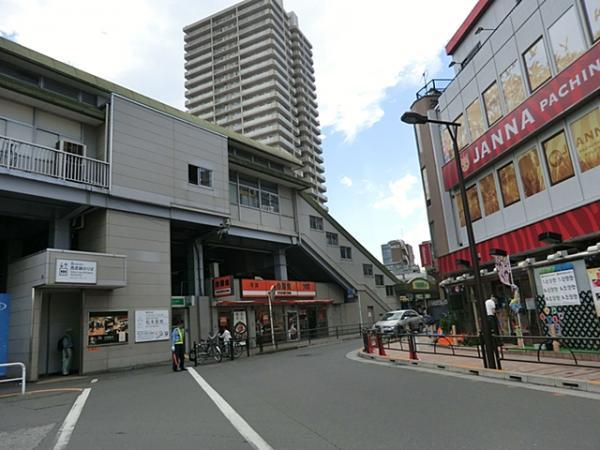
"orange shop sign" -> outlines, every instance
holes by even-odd
[[[242,279],[241,282],[242,297],[247,298],[268,298],[268,293],[274,285],[275,287],[275,298],[311,298],[316,296],[316,282],[277,280],[256,280]]]
[[[224,276],[218,277],[213,279],[213,297],[220,297],[229,296],[233,294],[233,276]]]

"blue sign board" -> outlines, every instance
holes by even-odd
[[[8,294],[0,294],[0,364],[8,362],[8,331],[10,312],[10,298]],[[6,373],[6,368],[0,368],[0,376],[4,376]]]

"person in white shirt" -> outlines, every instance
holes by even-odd
[[[498,321],[496,315],[496,299],[493,294],[490,298],[485,301],[485,304],[487,320],[491,333],[498,335],[499,334]]]
[[[230,332],[227,328],[223,328],[221,333],[220,334],[220,338],[224,341],[222,342],[226,345],[231,341],[232,337],[231,333]]]

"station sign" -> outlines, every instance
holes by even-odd
[[[97,263],[94,261],[82,261],[76,260],[56,259],[56,272],[55,281],[59,283],[86,284],[97,284]]]

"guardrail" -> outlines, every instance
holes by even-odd
[[[54,178],[81,183],[102,188],[109,188],[109,163],[91,158],[74,154],[28,142],[0,135],[0,167],[44,175]]]
[[[600,369],[600,350],[590,350],[585,347],[600,348],[600,337],[539,336],[493,335],[494,351],[496,358],[497,368],[501,369],[502,361],[571,366]],[[384,344],[386,349],[426,354],[483,359],[483,341],[481,335],[458,334],[416,333],[409,333],[378,335],[372,331],[366,330],[368,337],[379,337]]]
[[[5,367],[11,367],[16,366],[21,368],[21,377],[4,379],[0,379],[0,383],[10,382],[17,381],[21,380],[21,395],[25,394],[26,388],[26,369],[25,364],[18,362],[12,363],[1,363],[0,368]]]

